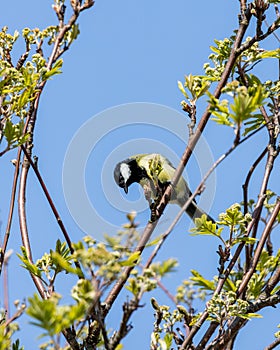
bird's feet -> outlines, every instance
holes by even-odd
[[[148,220],[152,223],[158,220],[159,217],[157,213],[157,205],[156,207],[155,202],[152,202],[150,205],[150,209],[151,213],[150,220]]]

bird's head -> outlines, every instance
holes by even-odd
[[[114,178],[118,186],[124,189],[125,193],[128,193],[128,188],[131,184],[135,182],[139,182],[142,178],[147,176],[145,170],[138,166],[137,161],[133,158],[129,158],[117,164],[114,170]]]
[[[127,192],[128,194],[128,188],[131,184],[131,183],[135,181],[131,181],[132,170],[131,167],[129,160],[125,160],[117,164],[114,171],[114,176],[115,180],[119,187],[123,188],[126,194]]]

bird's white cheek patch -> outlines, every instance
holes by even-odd
[[[130,177],[131,175],[131,171],[129,165],[125,163],[122,163],[120,166],[120,172],[123,177],[125,181],[126,183],[127,181]]]

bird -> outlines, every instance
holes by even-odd
[[[121,161],[115,166],[114,173],[114,177],[116,184],[124,190],[127,195],[129,186],[135,182],[140,184],[144,191],[145,198],[149,203],[151,210],[158,204],[166,188],[170,184],[176,169],[168,159],[162,155],[157,153],[153,153],[149,154],[138,154]],[[174,203],[182,207],[192,194],[185,179],[181,177],[172,192],[169,203]],[[199,207],[194,198],[185,211],[194,222],[196,218],[201,218],[204,213],[207,217],[207,221],[211,221],[215,223],[214,219]]]

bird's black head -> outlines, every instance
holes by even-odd
[[[135,159],[131,159],[129,158],[117,164],[114,171],[114,178],[118,186],[119,186],[124,189],[125,193],[128,193],[128,188],[131,184],[135,182],[139,182],[145,175],[143,169],[138,166],[136,161]]]

